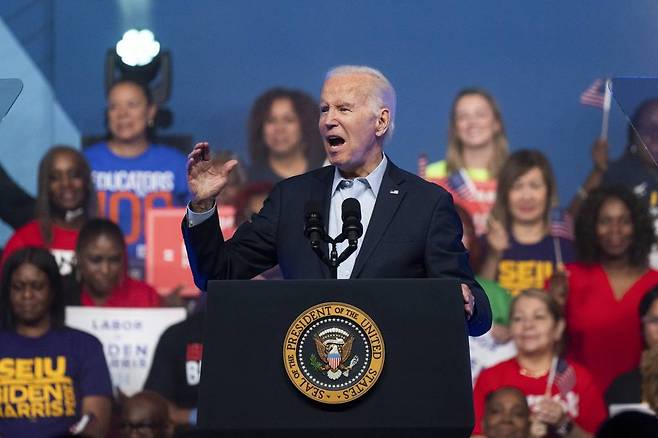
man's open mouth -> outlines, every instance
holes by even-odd
[[[342,137],[338,136],[332,135],[326,137],[327,142],[333,147],[338,146],[339,146],[345,143],[345,141]]]

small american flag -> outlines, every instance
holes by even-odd
[[[464,201],[471,201],[475,200],[475,195],[471,187],[472,183],[469,179],[467,181],[468,175],[465,174],[465,171],[461,171],[457,172],[453,172],[448,179],[448,186],[461,197]]]
[[[550,234],[554,237],[559,237],[570,240],[574,240],[573,224],[573,220],[570,214],[565,210],[555,208],[550,212]]]
[[[580,96],[580,102],[581,104],[595,107],[600,108],[604,108],[605,94],[603,88],[605,81],[601,79],[596,79]]]
[[[576,376],[575,371],[571,365],[569,365],[565,359],[559,359],[558,361],[556,373],[554,382],[558,389],[562,397],[566,397],[567,393],[573,390],[576,384]]]

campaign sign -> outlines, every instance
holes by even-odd
[[[145,237],[146,281],[154,287],[161,295],[167,295],[176,289],[180,289],[180,296],[195,296],[199,293],[194,283],[181,231],[181,222],[186,212],[186,208],[158,208],[146,210],[146,233]],[[225,239],[231,238],[235,230],[235,207],[226,205],[219,208],[220,225]]]
[[[157,343],[163,331],[168,327],[185,319],[186,313],[183,308],[106,308],[70,306],[66,308],[66,325],[89,333],[97,337],[102,344],[114,387],[118,387],[123,393],[129,396],[141,390],[145,382],[149,372]]]

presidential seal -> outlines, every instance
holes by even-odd
[[[381,374],[384,362],[385,351],[383,338],[379,329],[373,320],[360,309],[344,303],[330,302],[316,305],[306,310],[295,319],[284,338],[283,355],[284,366],[290,379],[297,389],[306,396],[321,403],[338,404],[349,402],[362,396],[373,387]]]

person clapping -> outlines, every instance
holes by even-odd
[[[584,436],[591,436],[607,415],[601,394],[587,370],[576,363],[560,357],[560,346],[565,324],[561,308],[551,295],[542,290],[531,289],[522,292],[512,302],[510,313],[510,331],[518,353],[515,357],[482,371],[475,384],[473,397],[476,420],[474,435],[482,434],[482,423],[486,394],[505,386],[516,386],[526,395],[531,412],[533,436],[554,436],[551,434],[565,434],[576,428]]]

